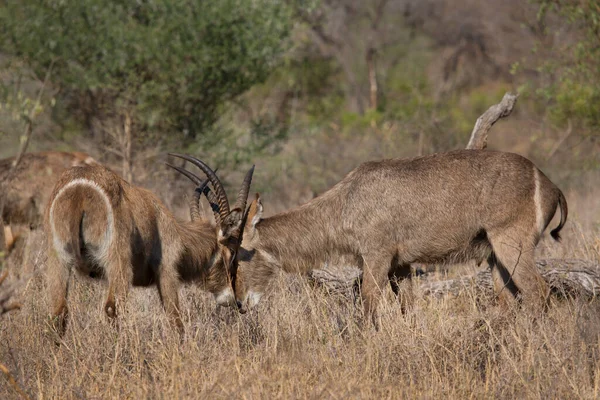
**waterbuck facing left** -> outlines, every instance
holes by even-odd
[[[147,190],[130,184],[104,166],[90,166],[74,167],[63,173],[54,189],[45,213],[45,228],[48,239],[49,253],[47,273],[48,286],[55,328],[62,335],[66,328],[68,286],[72,269],[91,277],[105,277],[108,281],[108,292],[104,312],[113,319],[126,296],[130,285],[147,286],[156,283],[163,306],[179,330],[183,331],[179,310],[178,289],[180,281],[196,282],[215,295],[216,302],[221,305],[235,304],[229,271],[239,242],[231,238],[239,232],[254,168],[247,173],[235,204],[231,210],[223,187],[213,171],[204,164],[198,164],[193,157],[173,154],[200,167],[208,177],[208,181],[198,183],[191,208],[191,222],[179,222],[153,193]],[[210,180],[215,192],[210,199],[220,207],[215,215],[217,226],[199,216],[198,201]],[[188,171],[169,165],[188,177],[195,176]]]
[[[410,263],[456,263],[474,259],[480,262],[487,259],[492,268],[495,290],[506,299],[519,298],[532,305],[541,306],[547,300],[548,288],[534,264],[534,250],[543,232],[560,206],[561,212],[560,224],[550,233],[556,241],[567,217],[567,204],[563,193],[528,159],[512,153],[474,150],[461,150],[410,159],[395,159],[364,163],[324,194],[297,208],[268,218],[262,218],[263,207],[259,196],[250,206],[244,227],[242,244],[238,253],[235,289],[238,306],[242,311],[257,304],[277,269],[289,272],[306,272],[337,255],[352,256],[363,271],[362,294],[366,314],[373,317],[382,290],[388,281],[410,277]],[[396,293],[398,288],[394,283],[392,287]]]

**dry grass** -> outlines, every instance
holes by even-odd
[[[154,289],[133,289],[118,331],[105,320],[102,310],[105,286],[77,278],[70,295],[71,322],[61,346],[55,346],[46,326],[47,306],[42,275],[37,273],[22,290],[23,308],[0,319],[0,362],[6,366],[21,388],[33,398],[339,398],[595,398],[600,390],[600,301],[588,303],[578,300],[555,300],[548,312],[540,316],[527,315],[523,310],[504,310],[490,298],[477,298],[470,292],[456,298],[436,299],[424,298],[417,293],[413,308],[404,316],[389,292],[381,308],[381,331],[361,328],[362,315],[358,302],[328,294],[297,277],[281,276],[273,290],[255,312],[244,315],[225,309],[216,310],[212,298],[193,286],[181,290],[186,334],[183,343],[169,326]],[[598,240],[577,231],[575,223],[565,234],[565,243],[561,246],[543,242],[540,251],[545,256],[579,256],[598,260]],[[20,398],[6,378],[0,375],[0,399]],[[31,246],[37,272],[44,269],[40,242]]]

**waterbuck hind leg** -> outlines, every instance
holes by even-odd
[[[179,279],[178,275],[168,268],[161,268],[162,271],[158,280],[158,285],[159,294],[162,304],[171,324],[176,328],[182,337],[184,333],[184,329],[180,314],[178,294],[179,283]]]
[[[52,330],[62,337],[66,331],[68,319],[68,313],[67,300],[72,266],[59,260],[53,248],[49,248],[46,275],[47,281],[47,290],[51,309],[50,320],[50,326]]]
[[[393,292],[400,302],[402,313],[406,313],[406,311],[411,305],[413,300],[412,279],[411,281],[412,273],[410,264],[404,264],[398,263],[395,257],[392,261],[392,267],[388,274],[389,281]]]
[[[513,238],[519,237],[515,233],[491,236],[490,239],[495,257],[493,270],[494,282],[496,286],[503,280],[504,285],[515,298],[520,301],[522,305],[534,312],[539,312],[546,308],[549,296],[549,287],[535,266],[534,254],[536,238],[533,234],[528,238],[518,241]]]
[[[388,275],[390,271],[392,258],[389,254],[381,253],[374,253],[363,256],[363,277],[361,287],[361,292],[363,303],[365,317],[371,320],[376,329],[379,330],[379,320],[376,311],[383,291],[389,279]]]
[[[125,248],[117,250],[112,248],[110,254],[108,261],[107,275],[108,283],[108,292],[104,308],[105,312],[111,323],[116,324],[116,316],[123,310],[133,276],[133,272],[131,262],[130,250]]]
[[[519,292],[511,277],[510,273],[506,269],[497,259],[493,252],[488,259],[489,268],[491,269],[492,278],[495,292],[501,305],[505,307],[513,306],[516,302]]]

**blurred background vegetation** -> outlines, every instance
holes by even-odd
[[[253,188],[267,195],[270,213],[301,203],[324,191],[362,161],[387,157],[407,157],[464,147],[476,118],[510,89],[520,92],[519,103],[510,118],[494,126],[489,147],[517,152],[534,160],[565,192],[576,191],[583,198],[595,198],[600,177],[600,0],[285,0],[83,0],[76,2],[53,0],[0,0],[0,157],[15,154],[26,122],[33,120],[34,132],[30,149],[84,150],[135,182],[161,191],[168,202],[181,194],[164,182],[184,181],[163,166],[168,151],[185,151],[205,159],[234,188],[248,164],[257,163]]]

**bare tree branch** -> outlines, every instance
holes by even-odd
[[[504,118],[510,115],[516,103],[519,94],[506,93],[500,103],[491,107],[477,119],[466,149],[483,149],[487,148],[488,133],[490,129],[500,118]]]

